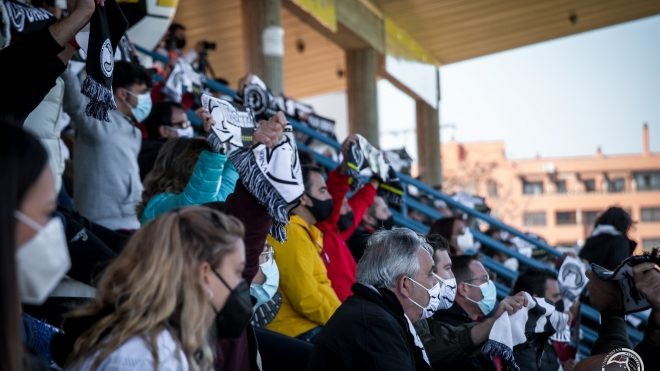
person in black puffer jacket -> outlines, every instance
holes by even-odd
[[[632,255],[637,243],[629,239],[627,235],[632,225],[632,220],[630,215],[626,211],[619,207],[611,207],[600,215],[596,221],[591,235],[587,240],[579,255],[580,258],[599,265],[607,269],[612,270],[618,266],[623,260]]]

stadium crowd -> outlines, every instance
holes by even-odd
[[[109,100],[116,104],[104,118],[89,111],[94,99],[84,95],[86,72],[74,67],[81,49],[74,36],[113,0],[72,0],[58,17],[39,29],[13,37],[0,52],[2,97],[0,103],[0,196],[2,303],[0,307],[0,369],[5,370],[210,370],[507,370],[562,370],[599,369],[607,353],[619,348],[635,349],[649,370],[660,366],[660,257],[657,251],[632,261],[634,245],[626,236],[633,222],[625,211],[613,206],[596,221],[593,234],[579,254],[543,262],[551,270],[560,268],[567,258],[596,264],[610,271],[629,266],[627,291],[607,273],[586,269],[589,285],[575,297],[568,297],[557,274],[527,267],[499,251],[462,243],[473,222],[458,210],[433,206],[447,216],[428,223],[431,227],[427,236],[394,225],[390,201],[378,191],[385,180],[376,174],[361,182],[350,171],[350,152],[361,140],[354,134],[343,140],[339,166],[326,172],[310,154],[293,149],[294,165],[300,166],[300,193],[288,205],[280,239],[275,202],[254,185],[258,164],[238,158],[226,143],[217,145],[217,117],[191,93],[178,100],[166,91],[164,82],[180,59],[199,67],[201,45],[185,53],[185,26],[173,24],[155,51],[168,57],[170,62],[143,66],[132,47],[129,57],[113,62]],[[286,114],[279,112],[255,120],[250,146],[274,153],[290,138]],[[580,304],[586,301],[601,313],[590,358],[578,359]],[[625,315],[632,312],[626,304],[632,290],[650,313],[641,343],[632,345],[628,337]],[[492,259],[519,271],[509,295],[497,295],[502,282],[481,260]],[[485,233],[518,252],[521,244],[504,231],[492,229]],[[233,99],[207,90],[212,99]],[[50,2],[31,2],[38,7]]]

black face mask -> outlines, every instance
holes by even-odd
[[[252,313],[252,300],[250,296],[249,286],[245,281],[241,281],[233,290],[217,272],[213,270],[215,274],[220,280],[230,291],[230,293],[224,306],[219,312],[214,308],[216,312],[215,325],[217,336],[221,338],[236,338],[240,336],[249,323]]]
[[[393,217],[391,216],[388,218],[383,220],[379,219],[377,219],[376,229],[382,229],[389,230],[393,228],[393,222],[394,224]]]
[[[564,307],[564,302],[561,298],[560,300],[555,303],[554,302],[555,308],[556,310],[560,312],[564,312],[565,306]]]
[[[353,225],[354,219],[354,215],[352,211],[349,211],[348,213],[341,215],[340,216],[338,222],[338,228],[340,232],[342,232],[348,229]]]
[[[333,201],[331,198],[326,200],[319,200],[308,194],[306,195],[312,200],[313,204],[311,207],[307,206],[307,207],[315,218],[317,222],[321,222],[329,218],[330,214],[332,213],[333,205]]]

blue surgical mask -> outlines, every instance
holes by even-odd
[[[483,297],[480,301],[476,301],[465,296],[466,299],[478,305],[479,309],[481,310],[484,315],[488,315],[494,308],[497,300],[496,297],[496,288],[492,280],[489,281],[480,285],[475,285],[465,282],[466,285],[474,287],[479,287]]]
[[[128,94],[135,96],[137,100],[137,104],[136,107],[130,107],[132,113],[135,119],[138,123],[144,121],[148,116],[151,110],[152,106],[152,102],[150,92],[143,93],[138,95],[131,92],[127,90]]]
[[[260,269],[266,278],[263,284],[252,283],[250,286],[250,293],[257,301],[253,308],[253,310],[271,300],[277,291],[279,284],[279,271],[274,259],[269,259],[268,261],[260,265]]]

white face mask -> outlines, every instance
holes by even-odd
[[[423,285],[419,283],[412,278],[408,277],[412,282],[425,289],[429,296],[429,301],[425,308],[411,298],[408,298],[411,302],[421,309],[422,311],[421,319],[429,318],[439,309],[440,305],[440,300],[439,296],[440,292],[440,279],[437,275],[433,274],[437,279],[436,283],[432,288],[428,289]]]
[[[442,277],[437,276],[439,280],[443,283],[439,296],[439,309],[446,309],[451,308],[455,300],[457,286],[455,278],[446,279],[440,278]]]
[[[457,237],[457,244],[460,250],[464,251],[475,248],[474,247],[474,239],[472,233],[466,228],[465,232]]]
[[[184,138],[192,138],[194,134],[194,130],[191,125],[185,128],[179,128],[168,126],[167,127],[168,129],[173,131],[177,133],[177,137]]]
[[[22,302],[28,304],[42,304],[50,293],[69,270],[71,264],[63,225],[59,217],[53,217],[44,227],[19,211],[14,211],[15,218],[38,232],[33,238],[17,248],[16,252],[17,276]]]

